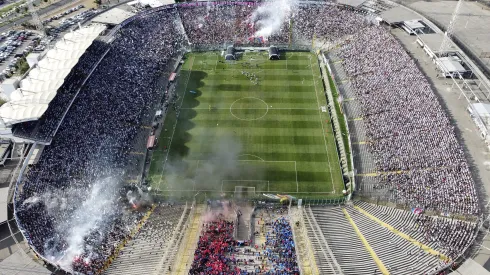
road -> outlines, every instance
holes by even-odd
[[[41,9],[37,11],[37,12],[40,18],[44,14],[49,13],[56,9],[60,8],[61,7],[77,1],[78,0],[61,0],[51,5]],[[26,16],[4,26],[0,27],[0,33],[4,32],[12,28],[13,26],[22,24],[24,22],[31,20],[32,16]]]

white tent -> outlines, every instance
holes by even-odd
[[[19,88],[11,93],[11,100],[0,107],[0,122],[5,125],[9,125],[17,123],[39,119],[47,109],[49,104],[57,94],[57,90],[61,87],[64,81],[78,61],[95,39],[105,30],[105,26],[98,24],[94,24],[69,33],[65,34],[63,38],[56,42],[53,48],[48,51],[42,60],[31,70],[26,78],[20,81]]]

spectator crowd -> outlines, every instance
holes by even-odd
[[[233,263],[229,255],[234,249],[236,242],[233,237],[234,227],[234,222],[224,220],[221,214],[217,220],[209,222],[203,225],[202,235],[200,235],[196,251],[195,250],[194,259],[189,274],[196,274],[203,275],[207,274],[214,275],[237,275],[242,273],[239,268],[233,266]]]
[[[65,255],[48,259],[55,264],[69,260],[70,266],[60,266],[66,270],[96,275],[120,242],[127,237],[131,226],[137,223],[141,215],[127,215],[119,183],[136,175],[143,160],[141,155],[130,153],[145,150],[147,133],[142,125],[150,125],[156,105],[163,96],[160,78],[163,72],[167,77],[175,61],[189,44],[196,46],[221,45],[225,42],[252,45],[263,42],[252,38],[255,30],[250,18],[255,6],[253,2],[169,7],[138,15],[122,26],[111,43],[96,41],[84,55],[64,84],[45,115],[38,122],[20,125],[13,131],[20,136],[35,136],[40,140],[52,139],[51,145],[45,148],[37,164],[31,166],[18,192],[15,214],[31,245],[42,256]],[[396,196],[412,205],[460,214],[478,214],[478,202],[474,185],[464,154],[451,125],[428,82],[399,43],[383,28],[370,25],[363,15],[331,5],[304,5],[290,15],[295,20],[286,20],[278,33],[268,38],[266,43],[289,43],[301,40],[308,44],[314,37],[341,44],[335,53],[340,57],[360,103],[377,169],[384,172],[409,171],[405,173],[390,173],[379,176],[380,183],[396,190]],[[205,233],[200,239],[190,274],[240,274],[240,270],[230,264],[230,259],[225,254],[233,249],[233,224],[222,219],[205,225]],[[274,266],[270,274],[296,274],[298,270],[291,230],[287,219],[278,219],[273,222],[273,230],[266,244],[266,255]],[[73,244],[67,238],[73,234],[74,225],[70,223],[89,202],[98,182],[107,178],[116,178],[103,186],[100,193],[108,194],[111,203],[94,212],[92,216],[104,216],[81,234],[82,244],[77,246],[78,255],[64,253]],[[76,98],[74,96],[84,79],[103,55],[105,55]],[[73,104],[53,138],[61,115],[73,99]]]
[[[135,225],[140,215],[126,215],[124,200],[118,200],[124,193],[118,183],[136,176],[144,160],[141,155],[129,153],[145,150],[147,132],[141,125],[151,125],[152,114],[163,93],[158,81],[162,73],[167,71],[181,52],[184,37],[176,24],[177,11],[173,9],[157,13],[140,15],[121,29],[112,43],[87,53],[99,54],[108,46],[109,51],[82,88],[52,141],[51,145],[46,147],[37,164],[32,166],[26,176],[16,202],[16,213],[18,221],[27,233],[29,242],[39,254],[66,270],[91,274],[97,273],[119,242],[128,235],[129,229]],[[100,209],[94,209],[93,215],[104,216],[82,234],[83,244],[76,246],[77,254],[71,259],[66,259],[69,255],[66,251],[72,248],[69,237],[73,235],[74,219],[87,205],[98,181],[104,182],[100,192],[108,195],[104,198],[111,202]],[[84,75],[96,61],[96,57],[87,59],[87,67],[73,73],[74,77],[67,80],[64,85],[70,92],[76,89]],[[71,100],[71,95],[66,95],[60,104],[65,104]],[[55,116],[62,112],[62,108],[55,107]],[[72,262],[71,266],[63,264],[64,260]],[[106,182],[105,178],[116,178]]]
[[[272,231],[266,233],[266,241],[263,247],[265,257],[271,262],[270,269],[265,273],[270,275],[291,274],[300,274],[298,265],[296,259],[295,247],[292,230],[287,217],[281,216],[273,221],[271,225]]]
[[[416,207],[458,214],[477,214],[479,210],[475,186],[462,147],[457,139],[454,128],[439,102],[428,81],[418,68],[415,62],[392,35],[380,26],[370,26],[353,35],[348,41],[344,41],[335,53],[342,59],[342,64],[351,82],[356,98],[360,104],[370,150],[375,158],[376,169],[381,172],[379,179],[381,185],[395,190],[397,199]]]

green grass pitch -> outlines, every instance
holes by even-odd
[[[238,61],[228,62],[217,52],[189,53],[178,78],[176,106],[181,106],[179,115],[172,107],[168,112],[157,146],[153,151],[149,177],[154,190],[169,192],[200,191],[233,193],[236,186],[255,187],[256,194],[264,192],[290,194],[294,196],[315,195],[328,197],[340,195],[343,189],[342,177],[328,112],[323,112],[321,107],[327,105],[317,60],[314,54],[303,52],[292,52],[282,53],[281,60],[269,61],[267,52],[245,52]],[[216,161],[212,155],[226,154],[229,150],[235,154],[231,159],[219,164],[224,169],[231,169],[227,165],[232,165],[233,173],[221,173],[220,167],[209,167]],[[232,140],[233,146],[238,145],[239,149],[229,149],[226,144],[221,147],[222,140]],[[201,179],[199,173],[206,171],[207,179]]]

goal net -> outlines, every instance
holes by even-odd
[[[252,197],[263,192],[267,192],[269,188],[269,181],[265,180],[222,180],[222,184],[221,188],[222,192],[233,192],[235,197]]]

